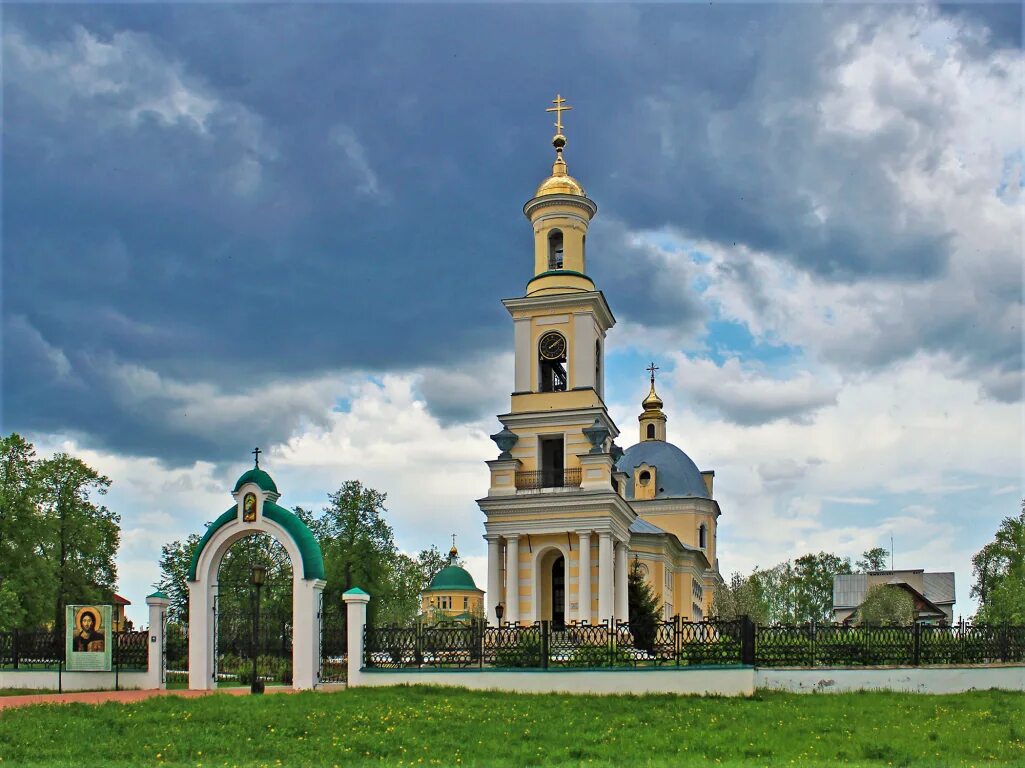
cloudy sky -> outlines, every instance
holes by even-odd
[[[532,233],[520,209],[551,165],[549,102],[557,91],[569,98],[567,161],[600,208],[591,230],[588,268],[619,319],[608,340],[609,409],[631,444],[650,358],[660,364],[671,439],[716,476],[722,569],[746,571],[821,548],[850,556],[894,538],[897,566],[957,571],[959,611],[969,613],[970,558],[1022,499],[1023,58],[1017,5],[375,6],[178,5],[168,6],[3,6],[3,430],[25,433],[42,454],[68,449],[113,478],[108,504],[123,515],[120,584],[140,619],[161,544],[199,530],[231,503],[228,493],[258,444],[287,504],[321,507],[328,493],[352,477],[386,492],[398,545],[408,551],[446,542],[451,531],[483,583],[482,517],[473,500],[486,492],[490,439],[511,390],[511,323],[499,300],[521,294],[532,269]]]

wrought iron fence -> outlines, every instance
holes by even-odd
[[[686,622],[678,618],[658,623],[652,632],[634,632],[628,623],[570,624],[560,629],[547,620],[528,625],[485,626],[482,622],[405,626],[364,627],[365,666],[380,668],[581,668],[726,665],[849,667],[884,665],[905,666],[1025,662],[1025,627],[956,625],[950,626],[858,627],[829,624],[757,626],[749,620]]]
[[[1025,661],[1025,627],[973,625],[965,623],[943,626],[924,625],[871,627],[813,623],[794,626],[758,626],[755,631],[755,664],[759,666],[870,666],[877,665],[916,666],[936,664],[981,664]]]
[[[188,682],[189,659],[188,648],[188,624],[168,621],[165,625],[164,634],[164,645],[163,678],[168,685],[174,687]]]
[[[547,620],[527,625],[486,626],[483,622],[404,626],[364,627],[365,666],[384,668],[546,668],[689,665],[714,664],[742,664],[742,641],[743,621],[690,623],[676,619],[656,625],[654,632],[645,637],[632,631],[628,623],[568,624],[560,629]]]
[[[63,636],[51,630],[15,630],[0,634],[0,669],[56,669],[63,665],[65,658],[65,644]],[[116,670],[144,670],[148,668],[148,630],[112,632],[112,665]]]
[[[581,468],[571,468],[560,470],[519,471],[515,473],[515,486],[517,490],[533,490],[537,491],[548,488],[573,487],[581,486]]]

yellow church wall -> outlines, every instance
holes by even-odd
[[[549,237],[553,230],[561,230],[563,237],[563,269],[585,273],[585,256],[584,249],[587,224],[577,208],[561,208],[557,206],[547,206],[534,217],[533,222],[535,249],[535,276],[549,271]]]

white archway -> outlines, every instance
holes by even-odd
[[[189,689],[206,690],[216,688],[214,651],[216,626],[215,605],[218,569],[226,552],[237,540],[259,533],[269,534],[284,547],[291,561],[293,576],[293,688],[312,689],[319,683],[320,617],[321,596],[325,585],[323,557],[318,543],[305,524],[289,510],[276,504],[279,495],[275,484],[268,474],[257,467],[240,477],[232,493],[237,502],[210,525],[194,553],[189,572]]]

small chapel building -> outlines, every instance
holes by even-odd
[[[616,322],[604,295],[586,273],[587,231],[598,208],[567,170],[561,120],[564,99],[556,98],[555,165],[522,210],[532,225],[534,242],[533,273],[523,296],[502,301],[513,320],[514,376],[510,410],[498,417],[504,429],[492,436],[501,453],[488,463],[491,487],[478,504],[484,515],[488,556],[486,616],[496,624],[498,605],[505,621],[522,624],[544,619],[554,623],[628,621],[627,571],[635,562],[664,606],[664,616],[699,621],[709,614],[714,588],[722,583],[716,553],[716,531],[720,508],[713,496],[713,471],[701,471],[684,451],[667,440],[667,417],[655,389],[654,366],[639,418],[639,442],[624,451],[613,442],[621,434],[606,408],[604,352],[606,335]]]
[[[458,564],[458,552],[454,544],[449,552],[447,565],[439,570],[433,577],[431,583],[421,592],[421,616],[434,620],[459,621],[468,621],[480,616],[483,609],[484,591],[478,588],[471,574]]]

